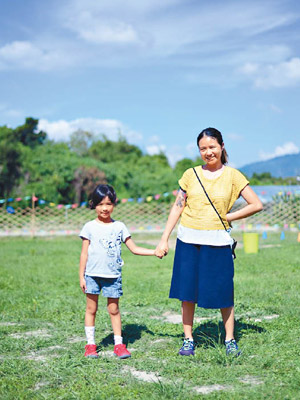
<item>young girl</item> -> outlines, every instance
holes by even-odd
[[[121,332],[121,317],[119,307],[119,299],[122,294],[122,283],[121,270],[124,263],[121,257],[121,244],[123,241],[132,253],[138,255],[151,256],[156,255],[155,250],[148,249],[137,246],[133,241],[126,227],[122,222],[113,220],[111,217],[116,201],[116,194],[112,186],[106,185],[98,185],[91,196],[90,208],[96,210],[97,218],[85,224],[79,235],[82,239],[82,249],[80,259],[79,276],[81,289],[86,296],[85,330],[87,341],[85,348],[85,357],[97,358],[95,339],[95,319],[98,306],[98,297],[102,289],[102,296],[107,297],[107,307],[110,315],[112,327],[114,335],[114,354],[121,359],[132,356],[123,343]]]

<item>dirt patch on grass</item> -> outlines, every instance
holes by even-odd
[[[30,331],[20,333],[16,333],[9,335],[12,337],[16,339],[23,339],[29,337],[42,337],[40,338],[52,337],[52,335],[45,329],[40,329],[42,330]]]
[[[258,377],[254,376],[247,375],[239,379],[242,383],[252,385],[260,385],[265,383]]]
[[[33,390],[36,391],[37,391],[46,386],[49,385],[49,382],[45,381],[39,381],[41,382],[37,382]]]
[[[22,357],[24,359],[42,362],[45,362],[49,360],[49,358],[57,357],[60,355],[56,353],[54,353],[48,354],[49,350],[51,352],[54,350],[58,350],[65,349],[64,347],[57,345],[42,349],[38,351],[33,351]]]
[[[279,315],[275,314],[271,315],[269,315],[263,316],[259,318],[255,318],[254,321],[255,322],[262,322],[263,320],[267,321],[275,319],[279,317]]]
[[[145,382],[156,383],[162,382],[166,382],[166,380],[157,374],[153,372],[140,371],[135,369],[135,368],[127,366],[126,365],[123,369],[123,371],[128,372],[130,372],[130,374],[139,380],[141,380]]]
[[[20,326],[24,325],[22,323],[10,322],[0,322],[0,326],[6,326],[4,327],[13,326]]]
[[[82,342],[86,340],[84,337],[76,336],[72,336],[74,337],[70,337],[69,340],[68,338],[66,342],[72,344],[70,343],[75,343]]]
[[[231,390],[232,388],[232,386],[215,384],[213,385],[208,385],[197,387],[192,388],[199,393],[204,395],[209,394],[213,392],[218,391]]]

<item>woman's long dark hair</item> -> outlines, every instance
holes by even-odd
[[[221,132],[214,128],[210,127],[205,129],[198,135],[197,140],[197,145],[199,148],[199,141],[205,136],[211,137],[215,139],[216,139],[220,146],[224,146],[222,145],[224,144]],[[221,160],[222,164],[227,164],[228,162],[228,155],[226,151],[225,147],[223,147],[221,156]]]

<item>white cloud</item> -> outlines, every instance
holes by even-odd
[[[182,0],[153,1],[149,0],[140,1],[134,0],[123,1],[119,0],[110,1],[104,0],[97,2],[93,0],[70,0],[60,11],[60,24],[88,43],[98,44],[100,49],[107,51],[106,43],[112,45],[107,53],[114,59],[116,57],[124,60],[157,59],[161,62],[169,56],[177,57],[177,62],[190,64],[203,62],[207,65],[219,63],[238,66],[241,60],[245,63],[249,60],[271,61],[290,56],[290,48],[285,45],[273,45],[270,40],[259,45],[256,39],[258,35],[288,26],[297,19],[297,15],[282,8],[281,4],[257,1],[245,1],[241,2],[231,1],[224,3],[220,2],[217,7],[209,1],[188,3]],[[129,50],[132,46],[139,46],[138,51],[120,51],[120,47]],[[98,61],[106,62],[106,57],[102,57]],[[97,51],[97,47],[93,47],[93,51]]]
[[[49,138],[58,141],[67,141],[73,132],[79,129],[85,130],[95,134],[96,135],[105,134],[110,140],[117,140],[120,133],[126,137],[129,142],[134,143],[140,142],[142,138],[142,135],[130,129],[120,122],[121,121],[105,119],[82,118],[70,121],[62,120],[51,122],[45,119],[40,119],[38,128],[47,132]]]
[[[169,149],[166,153],[166,155],[168,159],[169,163],[172,166],[170,167],[174,167],[177,162],[181,160],[185,157],[182,153],[170,150]]]
[[[149,143],[155,143],[155,144],[159,143],[161,139],[160,138],[158,135],[154,135],[148,138],[148,140]]]
[[[165,153],[166,147],[165,145],[149,145],[151,146],[146,146],[146,150],[149,155],[153,155],[161,153]]]
[[[278,88],[283,87],[291,87],[300,84],[300,58],[295,57],[288,61],[284,61],[276,64],[246,64],[239,70],[244,74],[253,80],[255,86],[258,88],[266,89],[274,87]]]
[[[280,2],[264,2],[253,0],[219,2],[218,7],[208,1],[198,2],[179,0],[129,0],[125,2],[120,0],[84,0],[69,0],[55,4],[55,8],[51,13],[51,18],[47,18],[42,30],[36,31],[28,28],[27,37],[32,36],[31,40],[7,43],[0,50],[0,68],[30,68],[36,70],[48,70],[81,66],[102,66],[113,65],[119,67],[145,62],[164,63],[171,57],[171,62],[182,66],[206,68],[206,75],[201,71],[194,74],[194,70],[186,71],[188,78],[197,82],[203,76],[207,82],[214,82],[213,77],[220,76],[220,67],[231,66],[230,75],[243,64],[243,75],[256,74],[253,70],[254,64],[279,63],[292,56],[289,42],[278,45],[278,38],[272,36],[276,29],[282,29],[291,24],[297,19],[297,14],[289,12]],[[268,37],[262,42],[257,40],[257,36],[268,32]],[[225,70],[222,80],[229,82],[228,75]]]
[[[196,137],[194,142],[191,142],[186,145],[186,149],[189,156],[189,157],[193,159],[194,158],[198,156],[199,156],[199,149],[197,148],[196,141],[197,138]]]
[[[267,153],[263,151],[260,151],[260,159],[263,160],[271,159],[272,158],[289,154],[296,154],[299,152],[299,148],[292,142],[287,142],[281,146],[277,146],[274,151],[273,153]]]
[[[0,69],[18,68],[19,69],[48,70],[59,67],[69,65],[68,57],[62,56],[58,51],[41,49],[30,41],[12,41],[14,42],[8,43],[0,48]]]
[[[106,18],[108,17],[97,13],[93,13],[85,9],[70,17],[66,23],[66,26],[71,30],[77,32],[78,36],[88,42],[99,44],[106,43],[121,43],[125,44],[139,41],[138,34],[130,23],[127,23],[119,20],[114,17]]]

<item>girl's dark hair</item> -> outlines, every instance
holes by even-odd
[[[216,139],[220,146],[221,146],[224,144],[221,132],[214,128],[212,128],[210,127],[205,129],[198,135],[197,140],[197,145],[199,148],[199,141],[205,136],[211,137],[215,139]],[[228,155],[226,151],[225,147],[223,147],[221,156],[221,160],[222,164],[227,164],[228,162]]]
[[[95,209],[98,204],[106,197],[108,197],[115,206],[117,199],[116,193],[113,187],[109,185],[103,184],[99,184],[95,189],[92,194],[91,199],[89,203],[91,209]]]

